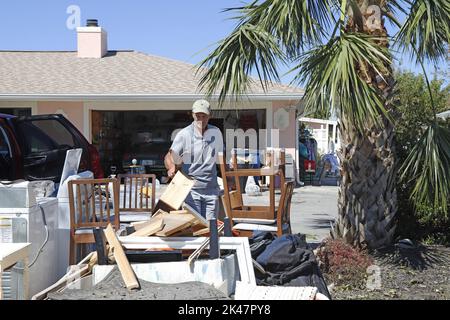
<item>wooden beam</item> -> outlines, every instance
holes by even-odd
[[[198,212],[193,208],[187,204],[186,203],[183,205],[183,209],[187,211],[193,216],[195,217],[198,222],[199,223],[204,226],[209,228],[209,224],[207,220]]]
[[[139,289],[140,287],[139,283],[129,262],[125,254],[121,244],[116,235],[110,223],[104,231],[108,242],[112,251],[120,272],[127,288],[130,290],[135,289]]]
[[[139,229],[137,230],[133,233],[128,236],[150,236],[160,231],[164,228],[164,215],[159,215],[155,217],[153,217],[150,221],[146,221],[145,224],[139,226]]]
[[[195,217],[191,215],[181,214],[164,214],[163,217],[164,221],[164,225],[163,229],[157,232],[156,235],[159,236],[166,237],[174,234],[178,232],[191,226],[196,221]]]

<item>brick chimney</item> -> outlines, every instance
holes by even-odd
[[[88,19],[86,27],[77,27],[77,35],[78,57],[81,58],[101,58],[105,56],[107,52],[107,32],[102,28],[98,26],[98,21],[95,19]]]

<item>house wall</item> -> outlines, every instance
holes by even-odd
[[[84,133],[85,128],[84,127],[83,119],[84,119],[83,115],[84,109],[83,110],[84,102],[69,102],[47,101],[43,101],[41,102],[37,102],[37,110],[38,114],[51,114],[55,113],[62,114],[72,122],[77,128],[80,132]]]
[[[278,109],[284,108],[288,112],[289,118],[289,123],[286,129],[279,129],[279,147],[285,148],[287,153],[290,153],[295,160],[297,147],[296,142],[298,138],[296,130],[296,116],[295,112],[296,108],[295,105],[295,101],[274,101],[272,104],[272,127],[276,129],[274,125],[273,113],[274,115]],[[272,141],[272,145],[274,145],[274,141]]]

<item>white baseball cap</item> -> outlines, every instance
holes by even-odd
[[[209,102],[203,99],[199,100],[196,100],[193,105],[192,108],[192,112],[195,113],[204,113],[209,115],[210,113],[210,106]]]

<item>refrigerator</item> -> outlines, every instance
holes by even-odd
[[[57,271],[57,262],[58,251],[57,238],[58,216],[58,200],[55,198],[36,198],[35,202],[31,207],[11,208],[2,208],[0,203],[0,243],[30,242],[31,246],[29,258],[29,298],[53,284],[60,278]],[[23,299],[23,264],[20,262],[2,274],[2,284],[3,296],[5,300],[18,300]]]

